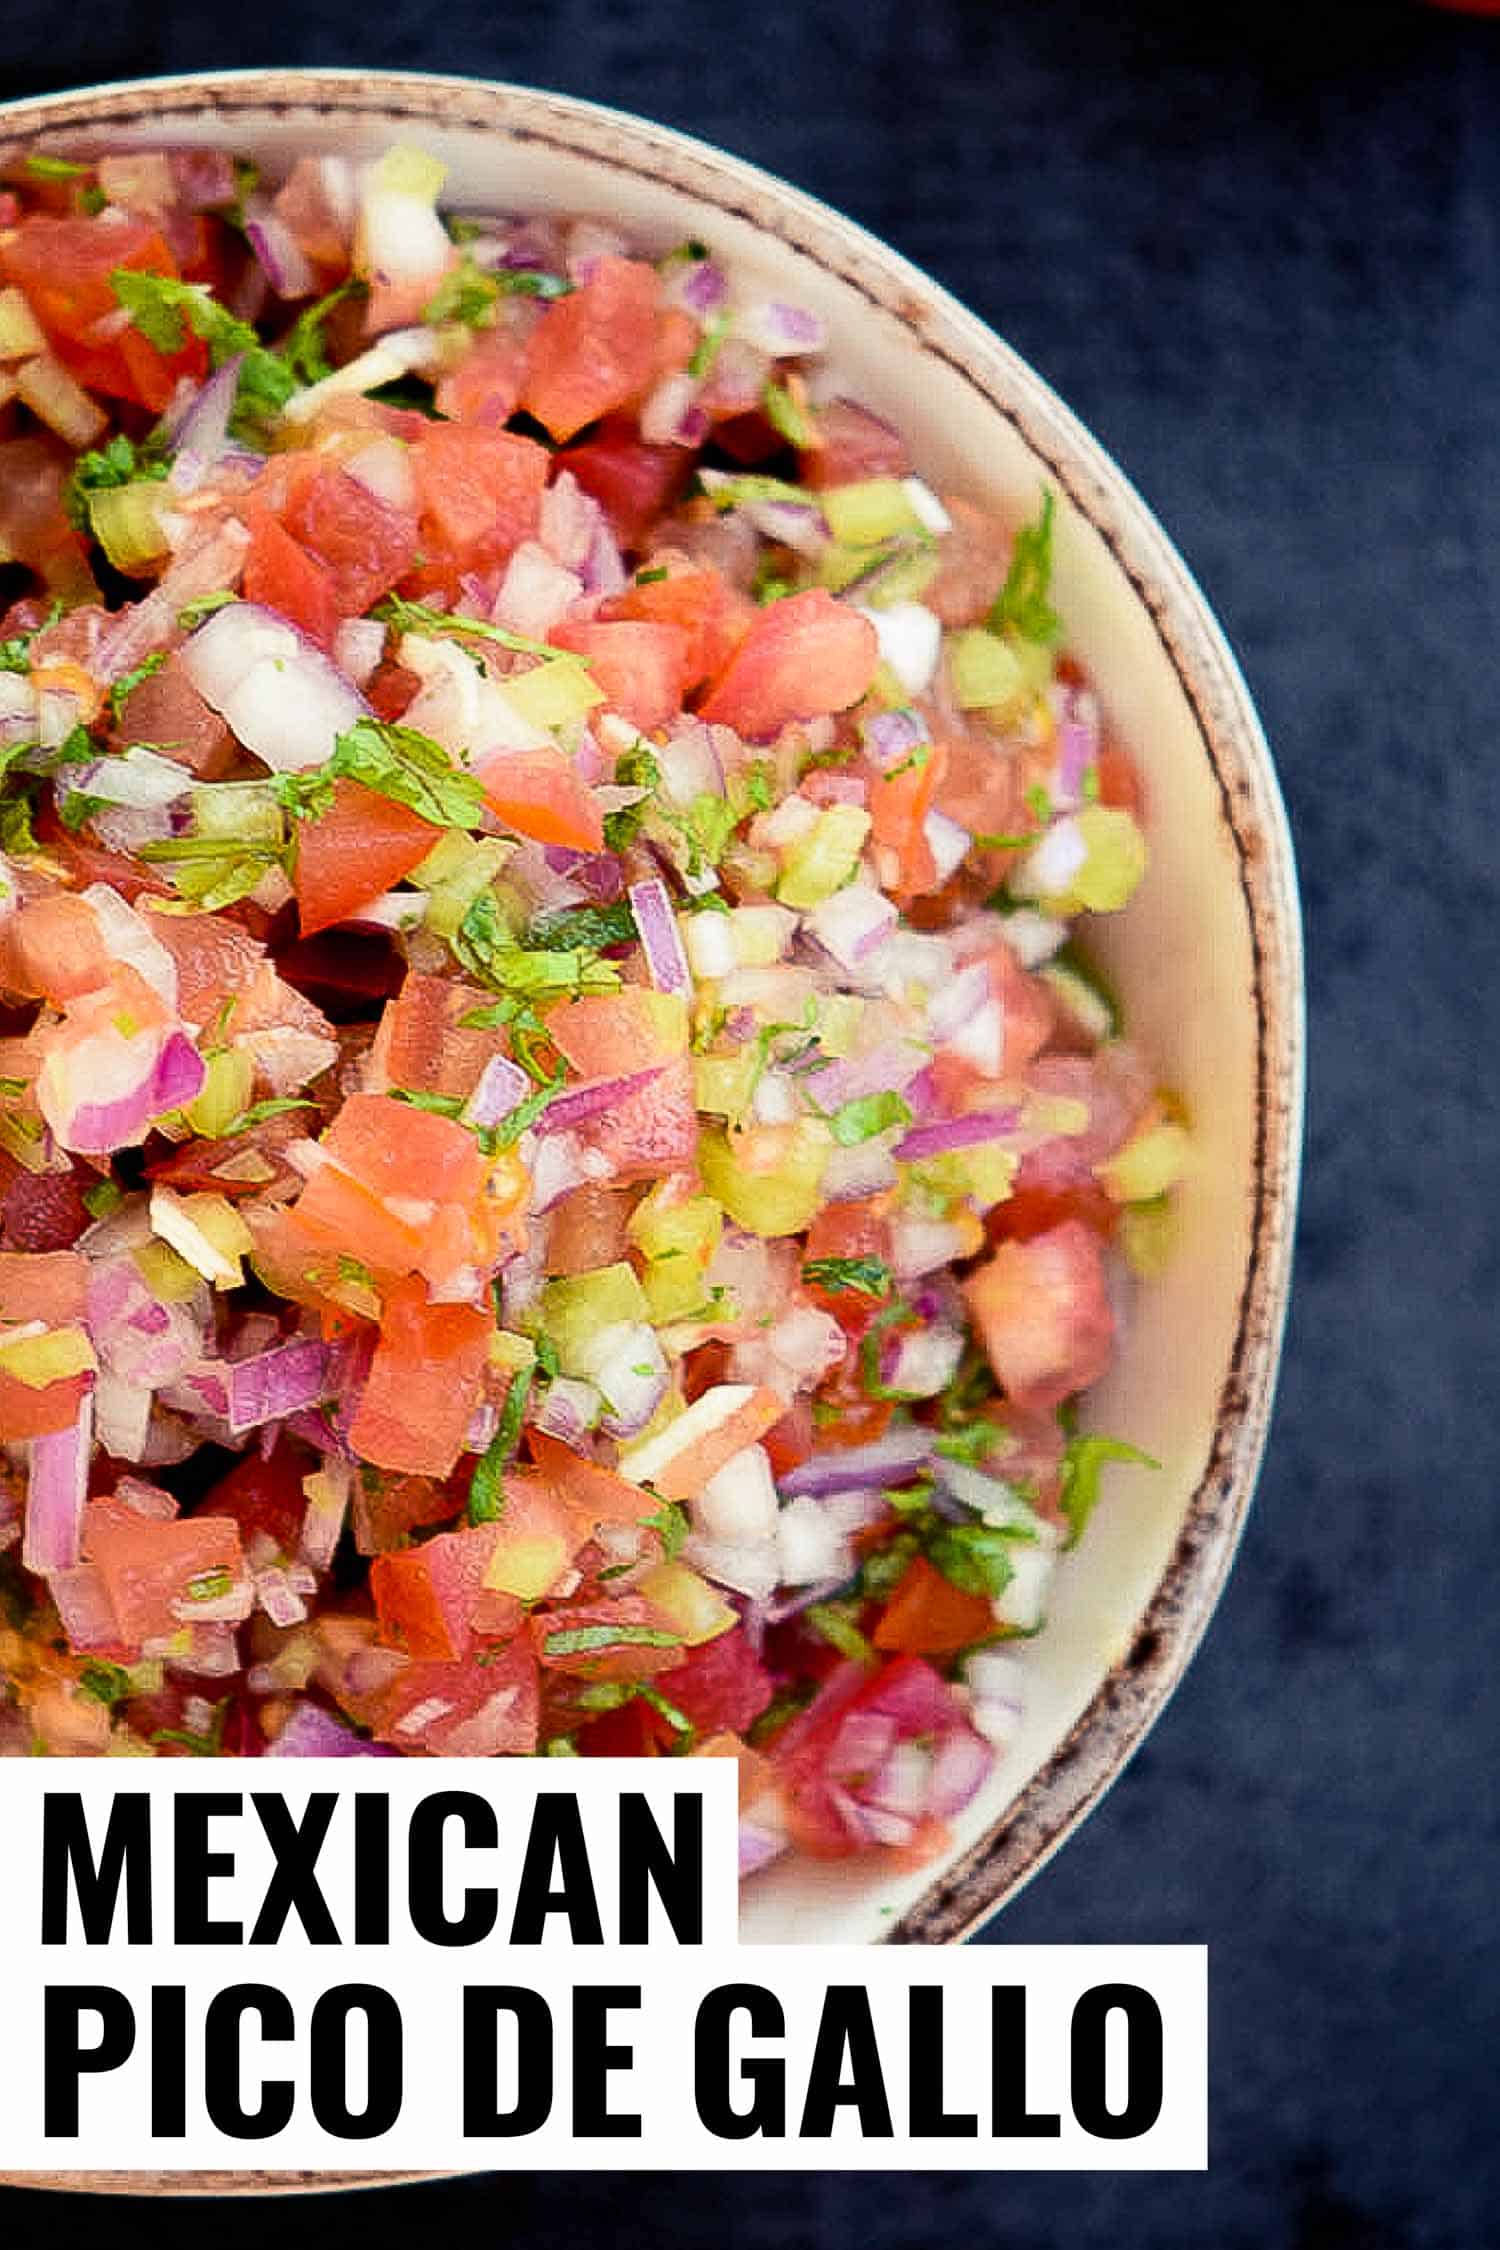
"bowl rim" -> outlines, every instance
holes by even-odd
[[[956,1943],[1040,1870],[1116,1778],[1154,1723],[1194,1653],[1234,1560],[1266,1441],[1289,1293],[1302,1135],[1305,1027],[1301,927],[1292,841],[1269,747],[1236,657],[1193,575],[1134,485],[1045,381],[1008,344],[916,264],[805,190],[674,128],[568,94],[464,75],[337,66],[168,73],[0,104],[0,153],[10,155],[56,135],[97,134],[150,119],[169,140],[174,116],[362,115],[404,124],[487,130],[665,184],[757,227],[842,282],[944,364],[1010,426],[1099,535],[1148,615],[1193,718],[1233,842],[1249,931],[1257,1038],[1249,1251],[1209,1458],[1190,1498],[1174,1551],[1133,1636],[1068,1734],[977,1843],[941,1873],[879,1943]],[[371,2175],[257,2175],[253,2185],[350,2185]],[[176,2192],[204,2192],[183,2174]]]

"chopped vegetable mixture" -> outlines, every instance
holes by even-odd
[[[1078,1402],[1110,1365],[1129,1277],[1160,1265],[1189,1140],[1086,957],[1088,916],[1124,906],[1147,865],[1139,777],[1067,647],[1050,588],[1055,496],[1005,518],[925,483],[901,433],[844,390],[822,320],[726,271],[701,243],[644,247],[599,221],[445,213],[440,165],[404,147],[367,166],[308,156],[276,181],[218,151],[169,149],[13,166],[0,193],[0,1226],[0,1751],[17,1755],[732,1755],[740,1764],[746,1870],[784,1852],[933,1854],[1015,1730],[1057,1560],[1083,1533],[1106,1463],[1146,1456],[1076,1427]]]

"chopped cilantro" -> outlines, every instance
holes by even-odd
[[[1044,492],[1037,522],[1020,528],[1016,536],[1006,580],[985,622],[995,633],[1009,629],[1023,639],[1048,646],[1061,636],[1061,621],[1049,600],[1055,506],[1053,493],[1049,490]]]
[[[512,1374],[495,1432],[472,1475],[468,1503],[468,1519],[471,1525],[499,1520],[504,1510],[502,1479],[519,1446],[525,1412],[535,1375],[534,1364]]]
[[[1052,820],[1054,808],[1050,793],[1040,782],[1032,784],[1026,791],[1024,800],[1028,809],[1039,828],[1043,828]]]
[[[546,1084],[537,1086],[533,1092],[501,1119],[493,1130],[496,1147],[502,1149],[512,1146],[536,1121],[565,1082],[567,1068],[560,1064],[555,1077]]]
[[[167,663],[168,651],[158,650],[148,655],[141,663],[114,682],[109,691],[109,707],[116,722],[120,722],[124,702],[135,689],[156,674]]]
[[[109,1708],[126,1697],[130,1691],[130,1676],[125,1668],[117,1664],[101,1660],[94,1660],[85,1664],[78,1677],[78,1687],[82,1693]]]
[[[152,436],[138,443],[118,432],[102,448],[85,451],[76,460],[62,488],[62,505],[70,523],[78,530],[87,531],[90,523],[87,496],[90,492],[118,488],[133,482],[166,478],[169,466],[163,445]]]
[[[574,286],[566,276],[525,269],[482,269],[472,257],[466,256],[445,275],[421,316],[429,326],[456,322],[476,329],[493,326],[502,297],[516,295],[551,300],[569,294]]]
[[[669,572],[665,565],[639,569],[635,574],[635,585],[642,586],[663,582],[669,578]]]
[[[299,387],[297,377],[282,358],[262,344],[254,327],[231,314],[205,286],[171,277],[116,268],[109,278],[113,292],[139,332],[160,351],[170,356],[183,348],[189,330],[207,344],[216,369],[237,358],[239,364],[235,411],[231,426],[239,436],[261,436]]]
[[[688,850],[688,874],[695,876],[717,868],[740,817],[727,799],[706,791],[698,794],[684,812],[660,806],[659,817],[682,835]]]
[[[23,167],[29,176],[42,180],[67,181],[86,177],[92,168],[86,164],[43,153],[34,153],[26,156]]]
[[[660,1648],[676,1648],[682,1645],[680,1636],[660,1629],[623,1622],[567,1628],[549,1633],[543,1643],[546,1657],[600,1653],[616,1647],[633,1646]]]
[[[170,1745],[184,1749],[196,1756],[218,1756],[222,1754],[223,1737],[232,1699],[227,1696],[214,1707],[209,1728],[203,1734],[180,1728],[165,1728],[156,1730],[148,1737],[152,1745]]]
[[[1004,1592],[1014,1573],[1010,1553],[1011,1534],[980,1523],[945,1524],[926,1542],[927,1559],[959,1590],[993,1599]]]
[[[695,381],[705,379],[711,371],[729,332],[730,320],[726,312],[712,314],[703,325],[698,343],[688,363],[687,372]]]
[[[845,1657],[872,1667],[878,1660],[875,1651],[866,1637],[842,1608],[823,1603],[814,1603],[803,1612],[807,1623],[826,1641]]]
[[[1125,1462],[1157,1469],[1162,1465],[1148,1454],[1128,1442],[1104,1436],[1076,1435],[1068,1439],[1064,1455],[1060,1504],[1069,1525],[1068,1546],[1076,1545],[1082,1536],[1099,1497],[1101,1470],[1108,1461]]]
[[[617,990],[621,981],[618,970],[587,947],[559,949],[525,948],[516,942],[492,891],[483,891],[472,901],[453,939],[453,950],[461,965],[497,991],[547,999]]]
[[[851,1100],[832,1113],[829,1123],[835,1141],[842,1147],[855,1146],[893,1128],[910,1124],[912,1115],[909,1106],[899,1094],[886,1090]]]
[[[897,1301],[876,1316],[861,1341],[859,1353],[862,1385],[868,1398],[884,1402],[908,1403],[910,1395],[885,1383],[882,1371],[883,1353],[887,1332],[901,1325],[920,1326],[919,1316],[903,1302]]]
[[[309,386],[326,378],[333,370],[327,354],[324,333],[325,323],[337,307],[352,297],[366,295],[366,282],[352,275],[323,297],[304,309],[276,348],[278,355],[292,372],[298,384]]]
[[[397,631],[431,635],[457,635],[491,640],[512,652],[532,655],[542,660],[577,663],[584,661],[569,651],[518,634],[488,620],[466,617],[392,594],[379,601],[368,614]]]
[[[565,909],[542,918],[531,925],[521,943],[528,949],[553,950],[592,949],[597,951],[611,945],[635,942],[638,936],[634,915],[627,899],[606,906]]]
[[[67,790],[59,794],[56,809],[61,824],[71,834],[76,834],[99,812],[110,808],[112,800],[82,791]]]
[[[332,758],[311,772],[278,775],[275,785],[279,803],[296,819],[319,819],[331,808],[333,780],[346,777],[413,811],[436,827],[477,827],[484,809],[483,792],[478,781],[455,766],[447,751],[418,730],[372,718],[362,718],[338,738]]]
[[[689,1534],[689,1520],[684,1509],[676,1503],[664,1503],[657,1513],[644,1519],[646,1527],[655,1530],[661,1539],[666,1559],[675,1560]]]
[[[202,596],[187,604],[177,614],[177,624],[182,631],[191,631],[208,616],[238,600],[239,596],[225,588]]]
[[[855,1293],[878,1299],[889,1296],[893,1285],[891,1270],[883,1260],[873,1256],[852,1257],[826,1257],[805,1261],[801,1277],[830,1294]]]
[[[251,1105],[241,1112],[226,1125],[218,1137],[225,1140],[236,1137],[275,1117],[302,1109],[308,1109],[317,1106],[307,1098],[272,1097]]]

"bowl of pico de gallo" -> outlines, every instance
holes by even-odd
[[[801,192],[673,131],[559,96],[460,79],[313,70],[174,78],[11,104],[0,120],[0,1744],[6,1755],[729,1755],[740,1765],[746,1939],[954,1941],[1034,1874],[1114,1778],[1184,1672],[1232,1561],[1265,1440],[1286,1298],[1300,1135],[1302,1007],[1295,869],[1268,749],[1224,636],[1148,507],[1064,405],[1007,346],[900,256]]]

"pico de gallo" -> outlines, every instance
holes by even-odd
[[[1128,1289],[1165,1256],[1188,1134],[1079,944],[1090,916],[1123,907],[1146,869],[1141,780],[1065,642],[1051,594],[1052,492],[1007,517],[927,484],[900,431],[848,392],[822,318],[726,270],[703,242],[644,246],[599,220],[447,212],[440,165],[408,147],[368,164],[305,156],[277,181],[217,150],[168,148],[13,164],[0,191],[0,1743],[8,1755],[730,1755],[740,1763],[746,1869],[786,1851],[930,1856],[1014,1733],[1058,1558],[1081,1536],[1107,1462],[1146,1456],[1077,1427],[1078,1403],[1110,1365]]]

